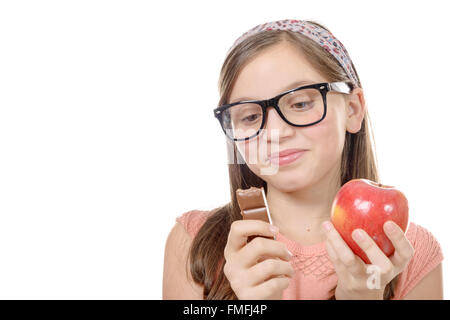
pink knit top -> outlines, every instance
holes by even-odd
[[[296,272],[290,283],[289,287],[283,292],[283,299],[288,300],[293,300],[297,299],[302,300],[327,300],[330,296],[329,291],[333,289],[337,284],[337,275],[334,270],[334,266],[328,256],[324,241],[313,245],[303,246],[296,242],[287,238],[280,233],[276,234],[276,240],[285,243],[288,249],[294,255],[290,262]],[[435,237],[425,228],[410,221],[406,234],[408,239],[414,247],[415,251],[414,255],[406,268],[401,274],[395,290],[394,300],[402,299],[420,280],[443,260],[443,254],[439,243]],[[194,237],[206,219],[210,211],[198,210],[191,210],[177,217],[176,221],[182,224],[191,237]]]

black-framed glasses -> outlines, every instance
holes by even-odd
[[[288,124],[297,127],[304,127],[316,124],[325,118],[327,110],[327,101],[326,97],[328,92],[335,92],[349,94],[351,90],[350,82],[342,82],[320,83],[312,84],[303,86],[286,91],[270,99],[264,100],[251,100],[241,101],[223,105],[214,109],[214,116],[218,119],[223,130],[227,137],[235,141],[239,141],[251,139],[259,134],[265,126],[267,115],[267,108],[274,107],[280,117]]]

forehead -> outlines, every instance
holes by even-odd
[[[267,49],[260,53],[246,64],[239,73],[231,91],[229,101],[231,103],[237,101],[253,99],[268,99],[284,91],[291,89],[290,86],[304,82],[305,84],[326,81],[312,66],[302,52],[291,44],[287,43],[283,43]]]

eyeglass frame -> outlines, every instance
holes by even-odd
[[[327,101],[326,96],[328,92],[335,92],[349,94],[352,89],[352,83],[345,81],[339,81],[335,82],[325,82],[301,86],[293,89],[288,90],[272,98],[263,100],[246,100],[220,106],[214,109],[214,115],[218,120],[227,138],[228,138],[234,141],[243,141],[251,139],[257,136],[265,126],[267,118],[267,108],[274,107],[280,117],[288,124],[297,127],[304,127],[311,126],[320,122],[325,118],[327,111]],[[304,125],[299,125],[291,123],[282,113],[278,105],[279,100],[286,95],[293,92],[304,89],[311,89],[309,88],[317,89],[321,94],[323,101],[324,109],[323,116],[318,120],[312,123]],[[233,138],[228,135],[222,123],[222,115],[225,110],[239,104],[245,104],[248,103],[254,103],[261,106],[263,113],[263,117],[261,126],[255,134],[245,138]]]

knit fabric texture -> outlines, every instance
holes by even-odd
[[[276,236],[276,240],[285,243],[288,249],[294,255],[290,262],[295,270],[295,274],[291,279],[289,287],[284,290],[283,295],[283,299],[288,300],[322,300],[330,298],[330,292],[337,284],[338,278],[331,261],[326,250],[325,241],[315,244],[307,246],[303,246],[296,242],[287,238],[279,232]],[[431,271],[443,260],[443,254],[439,243],[432,233],[423,227],[412,222],[410,222],[406,232],[406,236],[416,250],[406,269],[401,274],[395,290],[394,300],[402,299],[409,292]],[[200,210],[191,210],[177,217],[176,221],[182,224],[187,233],[193,238],[206,220],[210,211]]]

